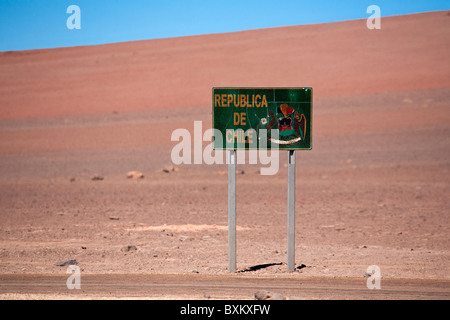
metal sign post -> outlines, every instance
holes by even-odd
[[[234,272],[236,269],[236,150],[227,150],[228,162],[228,244],[229,272]]]
[[[290,271],[294,271],[295,265],[295,150],[288,150],[288,168],[287,207],[288,208],[287,213],[287,269]]]

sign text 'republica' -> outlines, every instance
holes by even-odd
[[[311,141],[312,127],[312,87],[295,87],[293,88],[213,88],[213,127],[214,131],[213,142],[214,149],[242,149],[277,148],[287,150],[308,150],[312,148]]]

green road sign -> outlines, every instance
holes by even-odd
[[[243,88],[212,88],[212,116],[214,149],[247,149],[272,148],[277,146],[281,150],[312,150],[312,88],[308,87],[278,88]]]

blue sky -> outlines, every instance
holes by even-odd
[[[0,0],[0,51],[87,45],[203,34],[230,32],[252,29],[339,21],[368,18],[367,7],[374,4],[381,8],[381,17],[388,16],[450,9],[450,0],[368,0],[311,0],[307,1],[297,0],[212,0],[206,1],[190,0],[34,0]],[[81,29],[68,30],[66,22],[71,15],[65,11],[71,5],[77,5],[81,11]]]

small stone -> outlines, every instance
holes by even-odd
[[[65,266],[72,265],[76,265],[79,263],[74,259],[65,259],[67,260],[62,260],[56,263],[57,266]]]
[[[142,172],[136,171],[129,171],[127,174],[127,178],[130,179],[140,179],[144,178],[144,176]]]
[[[90,179],[93,181],[100,181],[104,179],[104,177],[100,175],[95,175]]]
[[[123,247],[122,246],[121,251],[127,252],[132,251],[137,251],[137,247],[134,245],[128,245]]]
[[[286,298],[280,294],[266,290],[259,290],[254,294],[256,299],[259,300],[286,300]]]
[[[176,166],[171,165],[162,169],[163,172],[168,173],[172,172],[179,171],[179,168]]]

